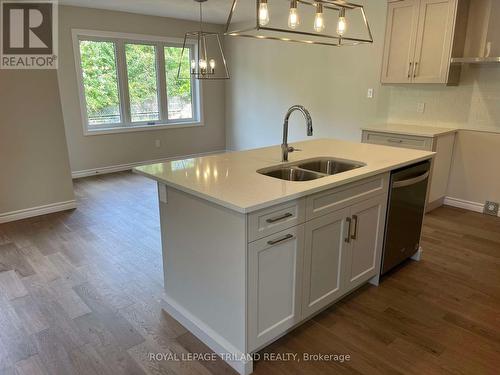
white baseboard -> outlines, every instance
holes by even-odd
[[[193,154],[177,156],[166,158],[124,164],[116,165],[85,170],[75,171],[72,172],[72,178],[75,179],[97,175],[117,172],[129,170],[133,169],[135,167],[143,165],[158,163],[189,158],[199,157],[214,154],[223,153],[227,150],[218,150],[209,152]]]
[[[484,209],[484,204],[469,201],[457,198],[449,197],[445,197],[444,202],[444,204],[450,206],[464,209],[476,212],[483,213]]]
[[[21,210],[8,212],[4,213],[0,213],[0,223],[5,223],[37,216],[68,210],[76,208],[77,204],[75,200],[69,200],[71,201],[59,202],[55,203],[36,207],[29,208]]]
[[[246,359],[247,355],[243,353],[214,331],[204,323],[198,319],[172,299],[167,296],[163,296],[165,302],[164,307],[165,311],[180,323],[201,341],[217,354],[223,354],[227,356],[233,356],[236,358],[241,358],[244,360],[239,360],[235,359],[227,360],[223,358],[227,363],[241,375],[250,375],[253,371],[253,361]]]

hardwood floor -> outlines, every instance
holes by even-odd
[[[182,361],[149,360],[150,353],[178,354],[208,352],[207,348],[162,310],[162,266],[156,184],[142,177],[125,172],[77,180],[75,186],[79,207],[76,211],[56,214],[0,225],[0,374],[138,374],[235,374],[223,361]],[[446,207],[435,210],[426,217],[423,238],[424,255],[421,262],[410,262],[384,279],[380,287],[366,286],[260,352],[262,359],[255,364],[255,374],[497,374],[500,363],[500,219]],[[344,362],[324,361],[270,361],[265,354],[296,352],[302,360],[304,353],[332,353],[350,355],[350,360]]]

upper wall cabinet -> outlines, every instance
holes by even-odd
[[[458,83],[459,72],[454,72],[450,64],[452,55],[457,50],[463,49],[464,37],[458,33],[455,33],[458,17],[460,13],[459,0],[389,0],[382,73],[381,78],[381,83],[432,83],[451,84]]]

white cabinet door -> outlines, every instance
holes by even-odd
[[[296,324],[301,321],[301,300],[304,240],[304,225],[300,225],[256,241],[248,245],[248,309],[249,351],[252,351],[266,344]]]
[[[405,0],[397,2],[392,2],[388,4],[388,10],[384,52],[383,65],[381,79],[381,83],[410,83],[412,79],[415,45],[418,22],[418,18],[419,0]]]
[[[303,302],[302,311],[303,318],[306,318],[338,299],[344,293],[341,268],[342,266],[345,240],[349,235],[347,222],[349,215],[349,208],[347,208],[307,222],[305,228],[305,241]]]
[[[420,5],[417,37],[413,73],[413,83],[446,83],[448,78],[448,73],[450,65],[452,43],[457,3],[457,0],[421,0]]]
[[[350,213],[352,217],[350,242],[346,249],[345,265],[343,266],[345,286],[347,290],[351,290],[379,274],[385,224],[385,218],[387,202],[387,195],[380,195],[371,199],[362,202],[351,207]]]

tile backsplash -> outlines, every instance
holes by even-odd
[[[455,87],[447,87],[439,85],[410,85],[392,86],[389,93],[388,123],[406,123],[428,125],[460,127],[466,129],[500,132],[500,64],[493,65],[467,65],[463,67],[460,85]],[[425,109],[423,113],[419,109],[420,104],[425,102]]]

